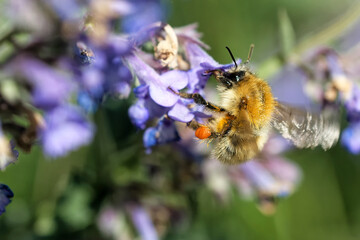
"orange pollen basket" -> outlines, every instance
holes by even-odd
[[[209,127],[205,126],[200,126],[200,127],[196,129],[195,134],[196,137],[200,139],[205,139],[209,137],[210,137],[211,133],[211,131]]]

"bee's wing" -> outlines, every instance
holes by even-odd
[[[326,109],[320,114],[308,112],[297,108],[292,107],[282,103],[278,103],[276,107],[274,118],[272,123],[275,129],[279,131],[283,137],[292,141],[294,145],[300,148],[312,148],[321,145],[323,149],[327,150],[337,142],[340,133],[339,116],[339,112],[333,109]]]

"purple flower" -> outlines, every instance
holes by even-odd
[[[351,123],[357,122],[358,124],[360,121],[360,88],[356,85],[354,84],[350,98],[345,102],[345,109],[346,107],[348,121]]]
[[[77,98],[77,102],[81,108],[82,107],[87,113],[94,113],[98,108],[98,104],[96,100],[88,93],[85,91],[81,91],[81,89],[78,93]]]
[[[172,108],[168,113],[168,116],[174,120],[176,121],[185,122],[189,122],[193,119],[195,115],[190,111],[188,107],[183,104],[182,100],[179,100]]]
[[[209,55],[197,44],[190,41],[185,43],[185,47],[186,55],[190,63],[191,69],[187,71],[188,75],[189,83],[188,87],[190,92],[197,92],[200,90],[204,89],[206,84],[208,80],[212,74],[211,71],[219,69],[219,70],[223,70],[228,69],[234,67],[234,63],[222,65],[217,62]],[[238,59],[237,62],[239,64],[241,63],[241,59]]]
[[[345,32],[342,36],[340,36],[338,43],[337,43],[342,50],[349,51],[349,52],[353,50],[354,47],[358,46],[358,44],[360,40],[360,21],[358,18]]]
[[[141,85],[140,85],[134,88],[133,91],[136,97],[139,98],[143,98],[147,97],[148,93],[148,85],[143,84]]]
[[[131,91],[132,77],[131,73],[127,67],[123,63],[122,55],[128,54],[130,50],[130,46],[128,42],[125,38],[113,36],[108,42],[106,46],[94,47],[94,54],[83,42],[78,42],[77,47],[79,48],[86,49],[86,53],[91,53],[91,59],[84,55],[83,60],[80,55],[78,62],[83,62],[82,66],[78,69],[78,73],[80,81],[79,82],[80,93],[78,95],[78,103],[87,111],[91,111],[96,110],[97,106],[106,94],[114,96],[120,99],[123,98],[127,98]],[[88,63],[87,66],[83,63]]]
[[[42,109],[47,110],[54,108],[68,100],[70,94],[73,87],[67,76],[59,72],[52,67],[36,59],[22,56],[16,59],[10,66],[10,70],[15,74],[25,78],[30,84],[32,89],[32,101],[35,106]]]
[[[131,122],[137,127],[141,129],[144,129],[146,125],[146,123],[149,119],[149,112],[147,108],[145,106],[145,100],[143,99],[139,99],[136,103],[129,108],[128,112]]]
[[[228,199],[230,191],[231,191],[231,186],[229,174],[226,167],[216,159],[212,158],[209,159],[203,162],[202,167],[204,174],[205,183],[210,190],[213,191],[220,200],[225,201]],[[191,147],[190,145],[189,148]]]
[[[348,151],[352,153],[352,154],[356,154],[360,153],[360,124],[359,122],[357,123],[351,124],[342,132],[341,141],[344,146],[348,149]]]
[[[245,163],[238,166],[241,172],[244,176],[256,190],[256,192],[260,192],[259,193],[273,196],[277,196],[280,191],[279,186],[275,178],[257,161],[250,161]]]
[[[174,28],[174,30],[177,36],[180,43],[184,45],[187,43],[193,43],[202,47],[206,49],[209,49],[209,46],[204,43],[200,40],[200,37],[203,35],[197,31],[198,24],[197,23],[193,23],[182,27]]]
[[[156,145],[163,144],[180,140],[180,138],[175,125],[173,121],[165,118],[163,118],[158,122],[157,126],[148,128],[145,132],[143,138],[144,145],[148,150],[152,147]]]
[[[130,54],[134,50],[133,47],[133,43],[127,38],[123,36],[115,35],[109,35],[106,42],[106,47],[102,50],[106,52],[107,56],[110,56],[112,60],[113,59],[118,57],[123,56]]]
[[[197,44],[191,42],[187,42],[185,46],[186,55],[190,63],[191,68],[188,72],[188,79],[189,83],[188,86],[190,92],[196,92],[204,88],[207,82],[211,75],[209,74],[204,74],[205,70],[210,70],[200,65],[206,63],[206,67],[220,67],[219,63],[218,63],[210,56]]]
[[[134,125],[141,129],[145,128],[146,122],[151,119],[155,118],[159,118],[163,116],[169,109],[170,108],[163,107],[157,104],[150,98],[149,93],[149,89],[148,85],[143,84],[133,89],[135,95],[138,99],[138,100],[135,104],[131,106],[128,113],[131,120]]]
[[[101,233],[108,237],[112,239],[131,239],[131,235],[129,227],[126,221],[127,219],[124,212],[122,210],[110,205],[107,205],[101,209],[99,214],[97,218],[97,225]]]
[[[11,202],[11,198],[15,197],[14,196],[13,192],[11,190],[8,186],[4,184],[0,184],[0,215],[5,212],[5,207]]]
[[[229,168],[230,178],[232,182],[236,185],[243,196],[249,199],[256,197],[259,202],[259,210],[266,214],[272,214],[275,210],[275,204],[274,199],[288,196],[290,194],[294,191],[301,179],[302,175],[301,171],[297,165],[279,156],[280,153],[289,148],[289,144],[283,139],[276,137],[271,137],[265,145],[262,153],[259,158],[239,165],[237,168]]]
[[[280,101],[288,103],[297,106],[309,107],[311,103],[309,97],[305,94],[304,87],[304,83],[308,84],[306,75],[302,69],[296,66],[292,65],[286,65],[277,73],[269,81],[271,84],[274,96]],[[307,85],[307,93],[316,98],[320,98],[322,94],[322,90],[320,86],[312,85]]]
[[[69,152],[78,148],[82,146],[90,143],[93,137],[94,128],[92,124],[88,122],[84,116],[81,113],[78,108],[70,105],[61,106],[52,110],[45,115],[45,119],[46,125],[44,129],[41,129],[41,141],[43,148],[45,154],[53,158],[58,157],[64,156]]]
[[[105,90],[104,88],[105,80],[103,74],[100,70],[95,67],[87,67],[83,69],[82,75],[80,79],[81,86],[79,86],[90,94],[95,97],[99,97],[103,95]]]
[[[108,88],[110,93],[111,94],[116,96],[121,99],[122,98],[127,98],[129,95],[131,91],[131,87],[132,77],[131,73],[128,68],[124,65],[123,64],[121,60],[121,63],[114,68],[115,72],[111,74],[107,73]]]
[[[60,19],[67,21],[73,21],[81,19],[83,16],[81,9],[81,4],[80,6],[78,1],[68,0],[64,0],[60,2],[56,0],[49,0],[45,2],[45,3],[49,5],[57,14]]]
[[[163,6],[159,0],[133,0],[131,2],[134,7],[134,9],[132,13],[123,18],[122,23],[123,30],[127,33],[131,33],[137,31],[142,28],[142,27],[158,21],[163,21],[165,17],[164,15]]]
[[[326,54],[325,56],[327,61],[328,69],[331,75],[330,77],[333,79],[335,79],[343,76],[344,74],[344,72],[342,67],[340,64],[339,60],[339,56],[333,51],[329,50]]]
[[[151,98],[155,102],[161,106],[168,107],[172,106],[179,100],[179,96],[170,91],[169,88],[170,87],[175,90],[183,89],[188,84],[186,73],[182,71],[176,70],[169,71],[161,75],[160,75],[153,69],[135,55],[130,55],[125,58],[134,72],[139,79],[141,83],[149,86],[149,94]]]
[[[275,205],[274,198],[285,197],[292,193],[297,185],[301,178],[301,172],[295,164],[278,157],[273,156],[265,160],[253,160],[245,163],[238,166],[240,176],[235,179],[235,183],[239,186],[239,190],[248,197],[254,195],[258,198],[259,204],[259,209],[265,214],[272,214],[275,210]]]
[[[143,207],[139,205],[133,205],[128,208],[131,216],[131,218],[135,228],[136,228],[140,235],[142,240],[155,240],[159,239],[158,235],[155,228],[149,215]]]

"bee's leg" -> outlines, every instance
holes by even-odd
[[[187,123],[187,125],[188,127],[196,131],[194,135],[200,139],[202,139],[215,138],[221,136],[222,134],[217,132],[213,130],[208,126],[200,123],[194,119]]]
[[[223,108],[205,100],[201,95],[197,93],[192,93],[194,94],[187,93],[177,92],[170,88],[169,88],[171,91],[183,98],[189,99],[193,99],[196,104],[202,105],[204,106],[210,110],[217,112],[227,112],[227,110]]]
[[[204,126],[198,122],[194,119],[191,120],[191,121],[187,123],[187,127],[192,128],[190,129],[197,130],[199,127]]]

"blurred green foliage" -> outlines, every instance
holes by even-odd
[[[122,189],[123,195],[114,197],[120,202],[133,194],[133,190],[147,184],[145,164],[151,163],[161,169],[168,167],[177,168],[184,156],[173,156],[171,147],[160,147],[150,155],[145,155],[142,145],[142,132],[135,129],[131,124],[127,116],[128,101],[117,102],[109,100],[95,116],[97,127],[97,135],[93,144],[62,159],[53,160],[44,158],[39,149],[34,148],[30,154],[20,153],[19,161],[0,174],[0,181],[9,185],[15,193],[15,197],[4,215],[0,216],[0,240],[45,239],[102,239],[96,227],[96,214],[101,207],[101,201],[115,188]],[[360,157],[350,154],[339,145],[327,152],[319,150],[296,150],[288,154],[288,158],[293,160],[300,165],[304,172],[303,181],[295,194],[280,202],[276,213],[272,216],[265,216],[256,208],[256,203],[244,200],[234,191],[228,204],[220,203],[200,182],[196,186],[190,185],[181,177],[164,172],[165,177],[159,185],[154,185],[155,191],[162,190],[157,196],[169,204],[180,206],[190,204],[192,212],[187,214],[193,217],[193,221],[171,228],[165,239],[228,240],[234,239],[253,240],[301,240],[306,239],[343,240],[360,239],[360,195],[357,184],[360,184]],[[237,57],[246,57],[250,43],[256,44],[253,60],[254,65],[263,63],[276,54],[282,53],[284,57],[288,57],[294,46],[307,36],[311,36],[338,18],[342,17],[355,1],[322,0],[314,1],[259,0],[255,1],[177,0],[170,2],[169,23],[175,26],[181,26],[195,22],[199,22],[199,31],[203,33],[203,41],[211,47],[210,54],[218,61],[224,63],[231,62],[224,46],[229,46]],[[275,61],[259,70],[268,73],[281,63]],[[169,184],[183,189],[186,195],[169,190]],[[121,188],[131,184],[135,189]]]

